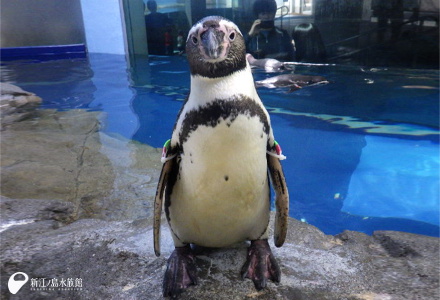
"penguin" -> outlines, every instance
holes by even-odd
[[[272,58],[258,59],[254,58],[252,54],[248,53],[247,52],[246,57],[246,58],[250,65],[256,67],[265,69],[265,71],[270,72],[275,72],[279,71],[284,70],[284,63]]]
[[[157,188],[154,207],[154,247],[156,256],[160,256],[160,228],[162,208],[164,209],[175,247],[168,260],[163,282],[163,297],[176,297],[188,287],[198,283],[194,254],[190,245],[213,248],[227,247],[240,242],[250,241],[246,262],[241,271],[242,277],[251,279],[257,290],[265,289],[268,279],[278,283],[282,274],[268,242],[270,203],[270,177],[276,196],[275,201],[276,211],[274,237],[275,246],[282,247],[286,237],[289,206],[289,195],[280,160],[285,158],[274,138],[269,115],[256,91],[250,67],[245,55],[245,41],[238,27],[228,19],[218,16],[211,16],[201,19],[190,30],[185,44],[191,79],[189,94],[178,114],[170,140],[165,144],[162,159],[163,165]]]
[[[329,83],[325,77],[321,76],[316,76],[293,74],[284,74],[275,76],[262,80],[255,82],[256,87],[265,87],[269,88],[286,87],[290,87],[290,92],[300,89],[305,86],[309,86]]]

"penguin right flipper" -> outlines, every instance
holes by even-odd
[[[168,180],[173,169],[176,159],[177,158],[173,158],[166,161],[163,166],[162,169],[157,187],[155,199],[154,204],[154,223],[153,228],[154,228],[153,232],[154,240],[154,249],[156,256],[160,256],[160,235],[161,221],[161,217],[165,187],[167,186]]]
[[[286,237],[288,224],[289,206],[289,196],[287,188],[286,182],[282,168],[279,158],[275,157],[271,155],[267,155],[267,159],[269,172],[276,195],[275,205],[276,205],[275,229],[274,232],[274,243],[276,247],[281,247],[284,242]]]

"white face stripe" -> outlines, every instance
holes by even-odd
[[[201,29],[203,28],[203,23],[209,20],[209,19],[218,18],[216,17],[210,16],[204,18],[194,25],[190,30],[187,37],[187,42],[191,35],[197,32]],[[228,20],[224,19],[220,19],[220,25],[223,25],[228,28],[232,28],[241,35],[243,35],[242,34],[237,25],[234,23]]]
[[[221,24],[227,27],[232,28],[236,31],[241,35],[242,35],[241,31],[240,30],[236,24],[228,20],[224,19],[223,18],[220,22],[220,24]]]
[[[188,42],[188,40],[192,34],[193,34],[198,31],[198,30],[202,28],[202,24],[200,23],[198,23],[194,25],[190,30],[188,34],[186,42],[187,40]]]

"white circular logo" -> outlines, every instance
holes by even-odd
[[[18,292],[29,279],[28,275],[22,272],[15,272],[9,279],[8,284],[8,288],[10,292],[10,293],[15,294]],[[16,280],[15,277],[16,275],[20,275],[24,276],[24,280]]]

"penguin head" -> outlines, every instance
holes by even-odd
[[[237,26],[232,22],[220,16],[210,16],[204,18],[194,25],[189,32],[186,44],[186,50],[192,76],[197,75],[210,78],[217,78],[227,76],[235,72],[246,68],[245,43],[243,36]]]

